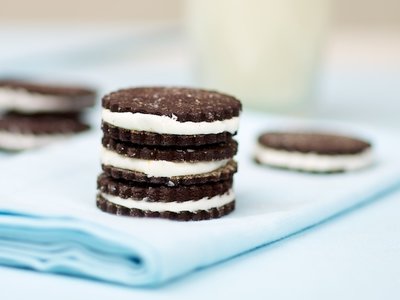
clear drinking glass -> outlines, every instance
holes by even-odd
[[[261,109],[267,111],[279,111],[283,112],[303,110],[311,105],[314,79],[326,28],[329,12],[329,0],[187,0],[187,21],[190,37],[194,45],[196,72],[198,83],[202,86],[230,93],[240,98],[246,106]]]

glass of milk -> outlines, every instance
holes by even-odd
[[[266,111],[302,111],[310,107],[312,101],[313,89],[318,61],[329,14],[329,0],[187,0],[187,22],[194,49],[198,83],[202,86],[226,92],[234,95],[241,99],[245,106],[260,109]]]

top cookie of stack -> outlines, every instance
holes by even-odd
[[[117,91],[105,96],[102,101],[103,108],[102,119],[102,127],[105,134],[112,138],[137,144],[146,145],[177,146],[196,146],[226,142],[237,132],[239,124],[239,116],[241,109],[241,103],[234,97],[212,91],[198,89],[154,87],[152,88],[134,88]]]
[[[0,111],[9,111],[26,114],[51,113],[74,113],[79,112],[86,108],[91,107],[95,104],[96,93],[94,90],[81,87],[64,86],[58,85],[41,84],[32,82],[16,80],[0,80]]]

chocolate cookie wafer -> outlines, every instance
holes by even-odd
[[[102,100],[103,111],[102,116],[102,129],[106,135],[118,140],[144,145],[171,146],[185,146],[202,145],[225,142],[235,135],[238,129],[241,104],[237,99],[231,96],[213,91],[185,88],[149,87],[145,88],[134,88],[121,90],[106,95]]]
[[[200,185],[168,187],[156,185],[140,184],[128,181],[117,180],[102,173],[98,178],[97,184],[98,186],[97,206],[104,211],[116,214],[144,217],[155,217],[186,221],[191,220],[202,220],[206,219],[217,218],[227,214],[233,210],[235,205],[235,196],[232,190],[232,178],[222,182],[199,184]]]
[[[26,114],[37,113],[64,113],[81,111],[82,109],[93,106],[96,98],[96,94],[94,90],[82,87],[64,86],[34,83],[30,82],[13,80],[0,80],[0,111],[13,111]]]
[[[216,182],[226,180],[230,178],[236,173],[238,169],[236,161],[232,160],[227,161],[227,164],[213,171],[207,173],[191,175],[186,175],[166,177],[167,176],[159,177],[155,177],[149,176],[142,172],[134,171],[111,166],[102,164],[102,168],[105,173],[115,178],[119,179],[128,180],[136,182],[141,182],[151,184],[166,185],[170,186],[181,185],[190,185],[201,184],[209,182]]]
[[[231,139],[224,143],[194,147],[165,147],[145,146],[128,143],[115,140],[109,137],[105,136],[102,141],[103,144],[101,158],[103,170],[108,174],[114,177],[135,181],[172,185],[179,184],[191,184],[209,181],[216,181],[225,179],[237,171],[236,164],[232,159],[237,151],[237,142]]]
[[[9,113],[0,117],[0,149],[15,151],[40,147],[57,141],[63,140],[73,135],[89,129],[89,126],[80,121],[78,115],[74,114],[52,115],[45,114],[23,115],[15,113]]]
[[[359,169],[368,166],[373,162],[372,149],[371,143],[355,138],[331,134],[306,132],[269,132],[263,134],[259,137],[255,153],[255,160],[260,163],[271,166],[311,172],[321,172],[325,173],[349,171]]]

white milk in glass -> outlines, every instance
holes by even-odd
[[[312,89],[315,78],[315,73],[326,27],[329,9],[329,0],[187,0],[187,19],[190,36],[194,45],[197,73],[200,85],[229,93],[239,97],[246,106],[265,110],[286,111],[301,110],[309,106],[312,96]]]

